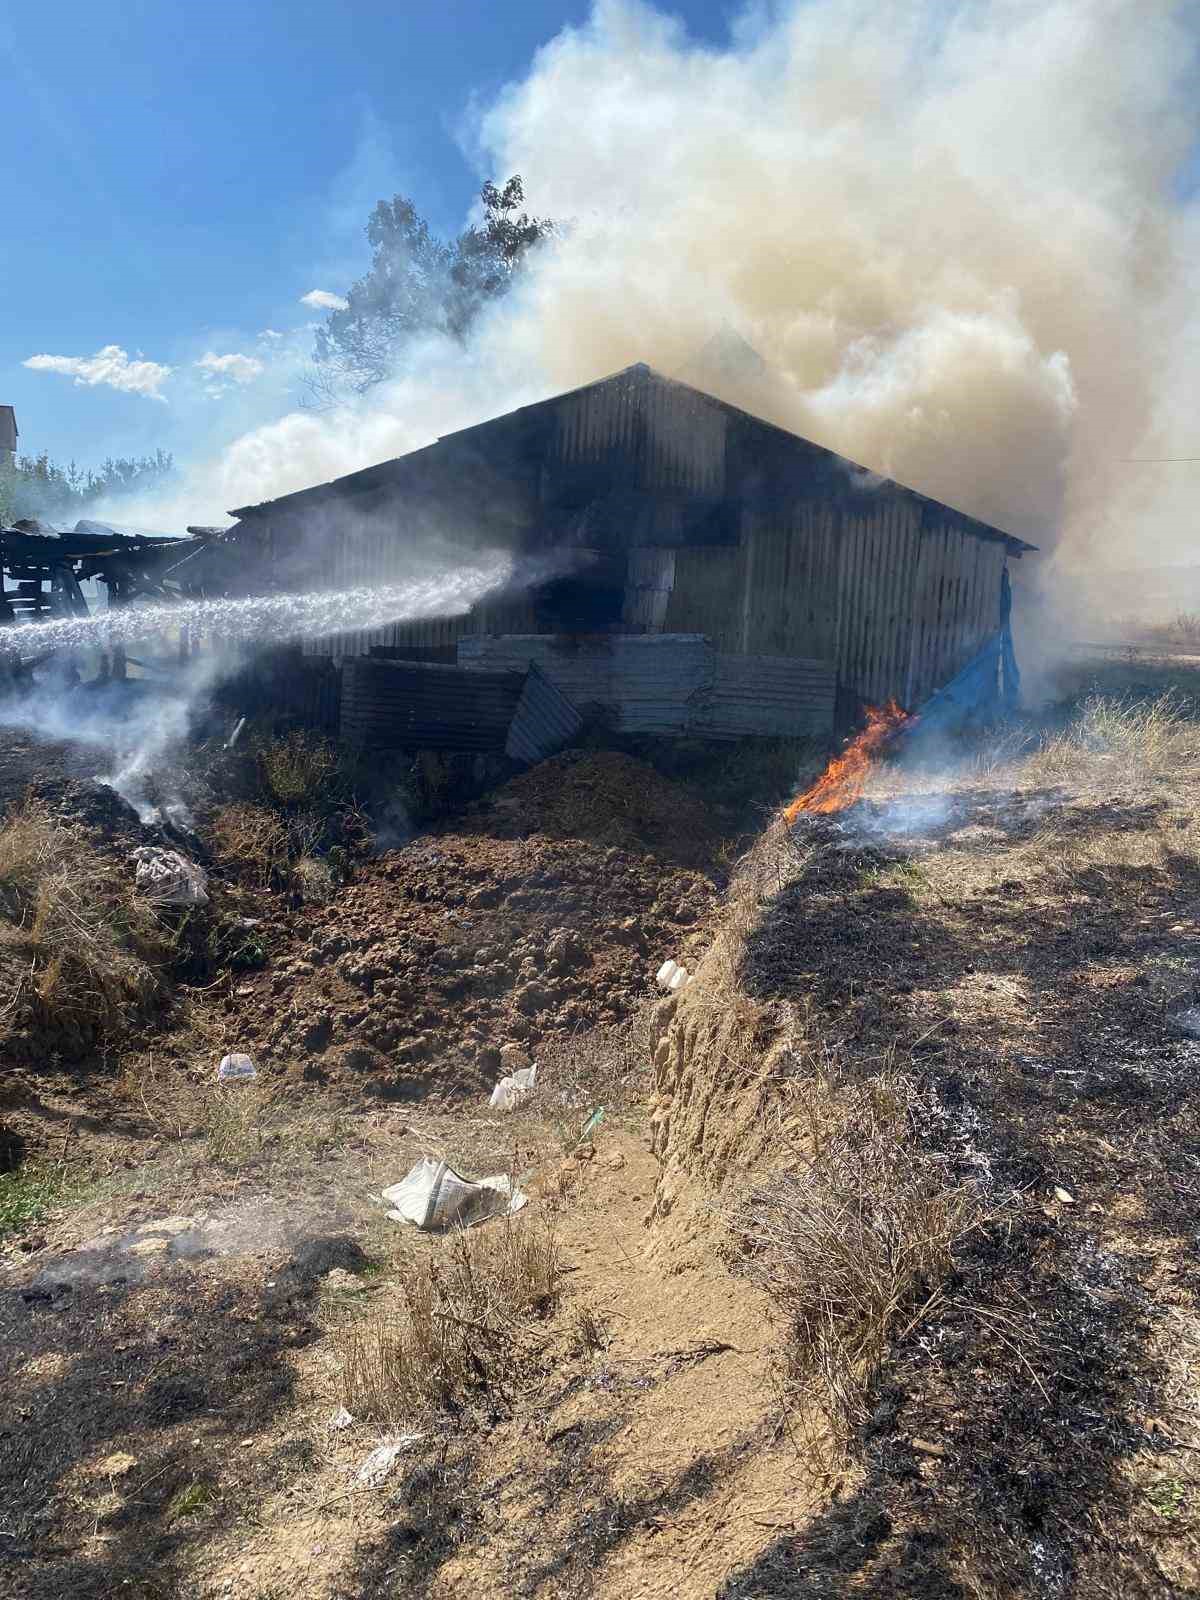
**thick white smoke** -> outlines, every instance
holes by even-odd
[[[1179,559],[1189,530],[1177,520],[1190,488],[1178,468],[1135,467],[1125,457],[1200,453],[1200,426],[1191,423],[1188,351],[1196,351],[1194,213],[1173,188],[1196,142],[1196,12],[1168,0],[820,0],[751,9],[725,51],[695,46],[677,23],[636,0],[599,0],[587,26],[561,33],[478,122],[481,163],[494,175],[520,171],[536,210],[572,223],[483,330],[469,356],[432,348],[411,376],[374,392],[362,407],[337,415],[293,414],[243,437],[190,485],[189,520],[203,519],[411,449],[440,434],[643,359],[1046,547],[1118,564]],[[699,350],[726,324],[740,332],[769,363],[765,376],[696,365]]]

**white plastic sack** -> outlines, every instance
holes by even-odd
[[[208,902],[206,875],[202,868],[175,851],[143,845],[131,853],[135,864],[135,882],[137,890],[154,903],[165,905],[202,905]]]
[[[436,1157],[424,1157],[414,1165],[401,1181],[382,1191],[382,1198],[391,1208],[387,1214],[391,1220],[408,1222],[425,1231],[442,1231],[454,1226],[466,1227],[482,1222],[496,1215],[513,1214],[525,1206],[528,1197],[506,1176],[495,1176],[476,1181],[466,1179]]]
[[[681,966],[676,968],[668,984],[669,993],[676,993],[688,983],[689,977],[686,968]]]
[[[656,981],[659,986],[668,990],[678,970],[678,964],[673,960],[666,960],[656,974]]]
[[[217,1075],[219,1081],[254,1079],[257,1075],[255,1066],[250,1056],[240,1053],[235,1053],[224,1056],[219,1064]]]
[[[399,1455],[423,1438],[422,1434],[412,1433],[398,1436],[379,1445],[365,1458],[356,1475],[356,1483],[374,1485],[380,1483],[387,1476]]]
[[[521,1069],[509,1076],[500,1079],[493,1089],[489,1103],[489,1109],[505,1111],[515,1109],[536,1085],[537,1064]]]

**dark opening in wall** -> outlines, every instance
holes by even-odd
[[[532,599],[539,632],[593,633],[614,630],[621,624],[624,599],[624,585],[610,581],[607,574],[585,577],[573,575],[555,579],[536,590]]]

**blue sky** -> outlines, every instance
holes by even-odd
[[[339,7],[302,0],[122,0],[106,6],[74,0],[39,6],[0,0],[0,80],[7,88],[0,221],[0,402],[16,405],[23,449],[95,466],[107,455],[172,450],[181,462],[211,459],[233,440],[296,408],[317,311],[301,303],[307,292],[343,290],[368,264],[363,224],[377,199],[404,192],[441,231],[460,227],[484,176],[471,159],[471,110],[492,104],[505,84],[526,79],[538,48],[589,14],[589,0],[347,0]],[[1097,108],[1127,101],[1070,79],[1074,30],[1064,25],[1036,75],[1014,74],[1060,145],[1050,151],[1087,208],[1090,168],[1071,156],[1078,126],[1095,141]],[[609,173],[609,206],[642,177],[632,164],[655,153],[622,136],[646,91],[635,40],[628,62],[607,51],[606,101],[627,121],[606,131],[605,114],[591,120],[588,172]],[[755,160],[783,168],[805,131],[791,132],[809,88],[783,80],[768,107],[752,104],[729,144],[730,168],[753,186]],[[789,9],[778,0],[671,0],[661,8],[680,18],[696,42],[727,45],[733,20],[745,10],[760,22]],[[1130,107],[1159,109],[1168,92],[1157,55],[1120,70]],[[752,250],[738,264],[740,289],[767,295],[757,309],[775,317],[768,267]],[[934,54],[941,26],[961,0],[925,0],[917,49]],[[991,136],[966,119],[966,169],[987,168]],[[331,476],[363,461],[314,463],[305,445],[298,476]],[[876,162],[902,192],[912,173],[890,159],[885,133]],[[1200,158],[1193,156],[1176,178],[1180,199],[1200,190]],[[1105,64],[1099,21],[1084,40],[1090,72]],[[986,51],[972,65],[986,115],[992,96]],[[553,153],[565,119],[560,103],[537,148]],[[860,120],[869,140],[887,104],[869,97]],[[974,257],[970,228],[949,235],[969,266]],[[390,436],[362,447],[384,453],[411,446]],[[1019,171],[1020,137],[997,165]],[[851,276],[855,256],[835,253],[839,278]],[[852,455],[861,443],[851,427],[837,442]],[[1050,84],[1068,84],[1060,117]],[[1110,240],[1117,282],[1128,264]],[[759,221],[764,251],[771,253],[773,230]],[[919,328],[923,308],[915,301],[904,314]],[[1022,273],[1002,251],[1000,271]],[[998,123],[997,142],[1021,124]],[[679,262],[697,241],[685,235]],[[1146,297],[1140,286],[1125,315]]]
[[[170,390],[221,388],[222,431],[228,433],[250,401],[235,372],[197,368],[196,361],[236,352],[258,361],[263,329],[291,334],[315,315],[299,298],[311,289],[338,290],[367,264],[362,227],[375,200],[399,191],[411,195],[438,228],[459,227],[482,177],[466,156],[461,131],[472,104],[490,101],[507,81],[524,73],[537,47],[587,14],[586,0],[348,0],[338,7],[298,0],[210,0],[191,6],[175,0],[61,0],[51,7],[0,1],[0,78],[7,84],[0,233],[0,402],[16,405],[23,448],[86,462],[165,447],[184,457],[206,443],[187,434],[203,427],[204,406],[154,402],[154,370],[128,367],[139,360],[173,368]],[[113,345],[126,354],[106,358],[105,371],[143,389],[136,393],[22,365],[34,354],[88,360]],[[725,7],[713,0],[680,0],[669,7],[699,39],[726,39]],[[279,377],[281,409],[296,392],[295,370]]]

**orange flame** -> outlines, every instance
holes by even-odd
[[[892,698],[882,707],[867,707],[865,728],[852,739],[841,754],[833,758],[816,782],[788,805],[783,814],[786,823],[793,824],[801,813],[832,814],[844,809],[862,796],[876,753],[892,738],[916,721]]]

